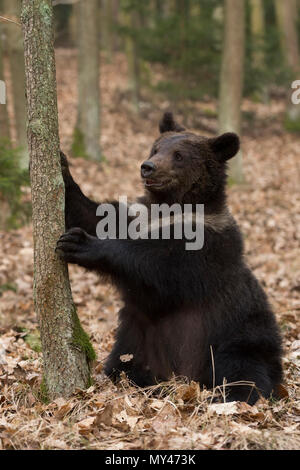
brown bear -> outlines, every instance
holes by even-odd
[[[224,385],[227,400],[241,400],[252,404],[261,396],[276,395],[276,390],[282,378],[281,339],[275,318],[262,288],[245,263],[241,233],[226,204],[226,162],[239,151],[239,137],[233,133],[227,133],[215,138],[202,137],[187,131],[176,123],[171,113],[165,113],[160,125],[161,136],[155,141],[148,158],[140,167],[146,193],[138,201],[149,209],[158,204],[188,206],[195,215],[198,205],[204,205],[204,219],[193,218],[193,228],[201,227],[204,237],[202,248],[187,250],[187,236],[175,237],[174,217],[169,223],[169,240],[162,237],[161,217],[158,231],[154,237],[120,237],[120,226],[116,231],[116,237],[96,238],[97,223],[104,217],[97,215],[101,206],[85,197],[69,172],[67,161],[62,153],[62,165],[66,191],[66,225],[68,230],[57,242],[57,251],[64,260],[96,271],[108,277],[120,291],[124,304],[120,312],[115,344],[106,362],[105,373],[115,381],[123,370],[137,386],[149,386],[169,379],[173,375],[186,377],[208,387]],[[112,204],[117,212],[121,209],[115,200]],[[123,363],[123,355],[132,359]],[[135,219],[128,217],[128,223]]]

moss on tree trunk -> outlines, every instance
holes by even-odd
[[[25,63],[28,117],[28,143],[30,154],[30,170],[32,193],[32,211],[34,242],[34,295],[35,307],[39,322],[44,362],[43,397],[53,398],[59,396],[68,396],[77,388],[84,388],[90,385],[90,362],[94,359],[95,354],[87,336],[80,324],[72,298],[68,274],[67,265],[59,259],[55,252],[56,242],[65,229],[64,222],[64,188],[60,164],[54,48],[53,43],[53,12],[51,0],[23,0],[22,11],[22,23],[24,35]]]

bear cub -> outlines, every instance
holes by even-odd
[[[179,204],[182,208],[188,203],[195,213],[198,204],[204,204],[204,218],[200,221],[195,219],[192,225],[202,224],[204,243],[200,250],[186,250],[186,236],[175,237],[174,223],[170,217],[170,238],[164,239],[160,225],[159,235],[152,238],[120,238],[117,225],[117,236],[100,239],[96,236],[96,226],[103,216],[95,215],[99,204],[88,199],[73,180],[65,156],[61,153],[62,168],[66,193],[66,232],[57,242],[57,251],[64,260],[95,271],[109,279],[118,289],[125,304],[119,313],[119,323],[114,346],[105,364],[105,373],[116,382],[122,370],[139,387],[149,386],[169,379],[174,375],[197,381],[208,388],[219,386],[228,401],[237,400],[254,404],[259,397],[276,396],[276,390],[282,379],[281,340],[278,327],[264,291],[244,261],[242,235],[226,204],[226,163],[239,151],[239,137],[233,133],[227,133],[215,138],[202,137],[186,130],[174,121],[172,113],[165,113],[159,125],[160,135],[154,143],[148,158],[141,164],[141,177],[146,191],[138,201],[150,209],[153,204]],[[117,201],[111,201],[117,212],[121,209]],[[131,359],[124,362],[123,355]]]

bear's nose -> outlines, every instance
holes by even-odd
[[[141,175],[146,178],[147,177],[151,176],[155,171],[156,169],[156,167],[154,163],[150,161],[145,161],[141,166]]]

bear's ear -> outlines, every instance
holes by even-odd
[[[159,124],[159,127],[160,133],[171,132],[181,132],[185,130],[185,128],[181,126],[175,121],[172,113],[170,112],[165,112]]]
[[[224,162],[230,159],[235,156],[238,152],[240,147],[240,141],[238,136],[234,133],[229,132],[225,133],[218,137],[209,139],[209,143],[213,151],[217,158],[219,162]]]

